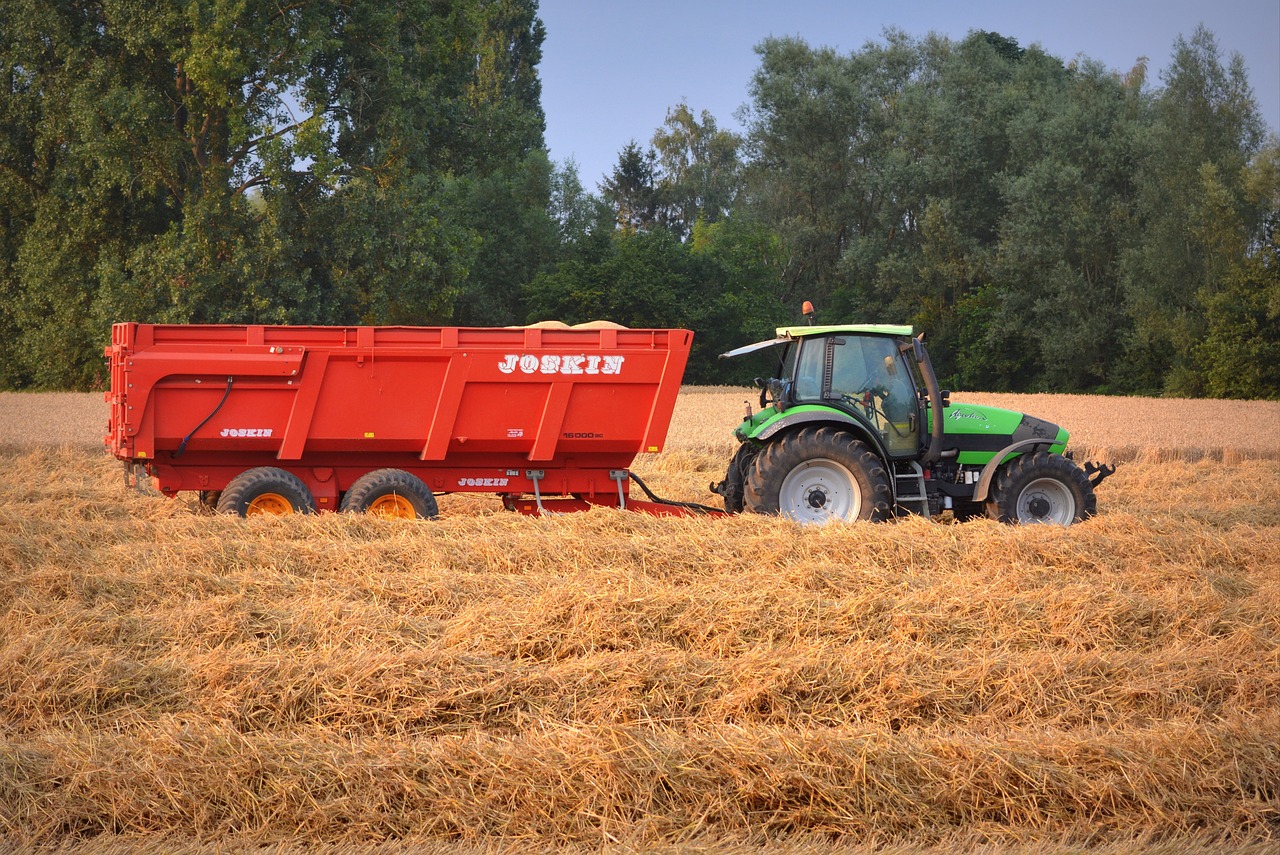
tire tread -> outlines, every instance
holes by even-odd
[[[257,467],[241,473],[231,480],[218,498],[216,508],[219,513],[245,516],[248,505],[259,495],[269,492],[275,492],[289,499],[296,513],[315,513],[315,499],[306,485],[297,475],[276,467]]]
[[[987,516],[1009,524],[1017,524],[1017,498],[1024,486],[1040,478],[1054,478],[1062,482],[1076,495],[1076,513],[1073,522],[1079,522],[1096,515],[1096,496],[1086,474],[1071,459],[1044,451],[1037,451],[1030,454],[1023,454],[1003,466],[998,472],[987,505]]]
[[[869,496],[863,495],[863,508],[860,518],[873,521],[882,521],[892,517],[893,497],[887,473],[882,462],[864,443],[845,432],[829,425],[815,428],[805,428],[772,441],[760,451],[744,483],[744,509],[757,513],[775,515],[780,514],[779,493],[783,480],[797,466],[807,460],[822,457],[845,457],[842,461],[861,471],[869,483]]]

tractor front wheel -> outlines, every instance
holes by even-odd
[[[1068,525],[1091,517],[1096,511],[1096,498],[1086,474],[1072,461],[1062,456],[1041,451],[1020,456],[999,469],[991,495],[986,507],[988,516],[1006,523]]]
[[[744,504],[747,510],[758,513],[786,516],[801,522],[814,523],[861,520],[880,521],[892,516],[892,495],[887,474],[881,461],[865,444],[834,428],[822,427],[801,430],[768,444],[757,456],[745,483]]]

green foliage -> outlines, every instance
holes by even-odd
[[[1205,300],[1207,335],[1196,347],[1195,355],[1204,367],[1205,391],[1212,397],[1280,399],[1280,251],[1274,244],[1262,252],[1247,258],[1227,279],[1222,289]]]
[[[1141,232],[1124,257],[1122,283],[1127,310],[1133,325],[1127,356],[1138,377],[1138,388],[1161,388],[1170,395],[1198,395],[1206,391],[1194,351],[1206,333],[1203,298],[1220,287],[1220,277],[1240,256],[1250,239],[1249,224],[1256,219],[1239,190],[1245,167],[1261,146],[1263,129],[1239,55],[1224,66],[1213,35],[1199,27],[1190,40],[1178,38],[1170,67],[1164,74],[1165,88],[1154,97],[1146,130],[1149,146],[1137,167],[1134,208]],[[1205,229],[1205,223],[1220,217],[1233,224],[1234,235]]]
[[[636,327],[679,327],[695,330],[694,349],[685,377],[689,383],[748,382],[732,373],[739,366],[717,360],[717,354],[740,344],[742,334],[768,337],[785,310],[770,291],[780,259],[776,239],[765,230],[728,221],[711,225],[698,223],[690,242],[682,242],[667,229],[617,230],[581,236],[577,250],[551,270],[538,275],[525,291],[530,321],[552,319],[573,323],[604,319]]]
[[[462,292],[457,299],[451,320],[464,325],[509,325],[521,323],[526,314],[523,298],[523,288],[534,276],[554,263],[560,249],[558,226],[548,206],[552,191],[553,169],[544,152],[535,150],[523,160],[481,178],[458,182],[457,199],[445,215],[463,227],[469,226],[476,237],[475,255]]]
[[[654,133],[653,146],[657,154],[659,171],[657,193],[660,222],[683,239],[688,238],[697,222],[715,223],[727,216],[733,205],[740,186],[740,166],[738,156],[741,141],[737,135],[719,129],[713,116],[705,110],[696,118],[684,101],[667,112],[666,123]]]
[[[742,138],[680,102],[647,144],[627,143],[598,195],[584,190],[575,166],[547,160],[537,68],[545,35],[534,0],[407,0],[395,4],[317,0],[284,6],[225,0],[190,0],[151,6],[105,1],[7,0],[0,12],[0,388],[101,386],[100,355],[112,321],[507,324],[551,318],[689,327],[697,332],[690,381],[746,382],[739,365],[713,356],[794,321],[801,300],[814,300],[823,319],[910,323],[925,331],[946,385],[961,388],[1280,397],[1276,232],[1280,225],[1280,147],[1267,142],[1240,57],[1225,57],[1204,29],[1177,41],[1159,88],[1148,88],[1145,58],[1123,75],[1082,57],[1067,63],[1000,33],[977,30],[961,41],[892,31],[848,54],[783,37],[762,41]]]
[[[1204,308],[1205,336],[1195,346],[1194,357],[1204,379],[1205,392],[1216,397],[1280,399],[1280,141],[1274,140],[1246,167],[1241,187],[1246,205],[1259,215],[1262,237],[1255,246],[1240,246],[1239,237],[1246,232],[1233,214],[1240,206],[1220,180],[1216,168],[1202,167],[1206,211],[1194,229],[1209,258],[1218,265],[1197,295]]]
[[[507,291],[516,294],[533,271],[509,256],[526,244],[545,255],[552,244],[537,65],[544,33],[533,0],[410,0],[395,4],[325,0],[284,6],[224,0],[197,0],[155,5],[12,0],[0,12],[0,153],[0,331],[4,386],[83,387],[95,385],[111,321],[230,322],[428,323],[449,321],[462,294],[483,305],[503,278],[515,277]]]
[[[958,43],[932,36],[918,41],[896,31],[845,56],[792,39],[768,39],[760,45],[761,64],[752,83],[746,187],[734,212],[772,225],[785,248],[787,291],[829,307],[827,316],[910,323],[930,331],[937,364],[955,360],[951,382],[972,388],[1079,391],[1097,390],[1199,394],[1209,391],[1206,342],[1209,327],[1228,306],[1240,306],[1220,293],[1243,280],[1237,269],[1256,243],[1267,205],[1243,191],[1247,165],[1260,149],[1262,127],[1238,56],[1224,64],[1211,34],[1199,29],[1190,40],[1179,39],[1163,90],[1144,92],[1145,63],[1122,76],[1086,59],[1067,64],[997,33],[976,32]],[[1264,340],[1273,334],[1265,324],[1256,328]]]
[[[601,184],[602,194],[615,210],[618,227],[627,232],[646,229],[655,223],[658,217],[657,154],[651,149],[643,150],[633,139],[623,148],[613,171]]]

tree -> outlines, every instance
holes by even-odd
[[[1126,356],[1134,375],[1129,387],[1189,396],[1205,391],[1195,361],[1195,348],[1206,332],[1199,293],[1216,273],[1225,269],[1230,260],[1214,255],[1239,253],[1230,241],[1209,246],[1192,238],[1193,224],[1205,218],[1203,169],[1210,166],[1228,197],[1238,223],[1251,220],[1238,187],[1246,165],[1262,144],[1263,128],[1240,55],[1233,56],[1225,66],[1213,35],[1201,27],[1188,39],[1176,40],[1172,61],[1164,76],[1165,88],[1153,99],[1154,120],[1150,128],[1151,147],[1138,172],[1137,212],[1144,229],[1143,239],[1124,258],[1124,297],[1133,325]]]
[[[625,231],[646,230],[658,219],[657,156],[653,149],[644,150],[632,139],[622,150],[612,173],[600,183],[601,195],[615,207],[617,225]]]
[[[1280,141],[1273,139],[1246,168],[1242,186],[1248,205],[1261,212],[1252,231],[1237,219],[1240,206],[1211,166],[1202,167],[1204,212],[1193,228],[1199,243],[1206,248],[1206,256],[1222,265],[1199,291],[1198,298],[1204,308],[1206,335],[1195,347],[1194,356],[1207,393],[1213,396],[1280,399]]]
[[[84,387],[93,382],[112,319],[166,321],[427,322],[447,320],[460,293],[494,294],[516,264],[497,250],[546,229],[546,172],[536,67],[543,33],[533,0],[409,0],[396,4],[310,0],[285,6],[208,0],[155,5],[14,0],[0,9],[0,72],[9,89],[0,114],[0,205],[7,213],[0,235],[0,320],[13,334],[5,383]],[[479,257],[492,278],[473,277]]]
[[[659,220],[682,239],[688,238],[697,222],[715,223],[725,217],[733,206],[740,184],[740,165],[737,154],[742,140],[735,134],[719,129],[713,115],[705,110],[696,118],[684,101],[668,111],[665,123],[653,135],[652,146],[657,155]]]

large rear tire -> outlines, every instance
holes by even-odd
[[[883,521],[892,515],[892,494],[887,473],[881,461],[865,444],[834,428],[822,427],[799,430],[767,445],[756,458],[745,485],[744,504],[747,511],[784,516],[806,523],[825,523],[837,520],[851,521],[858,520]]]
[[[753,467],[754,461],[760,450],[759,446],[749,442],[743,442],[729,462],[724,480],[711,486],[711,491],[722,495],[726,512],[736,514],[744,511],[744,492],[746,480]]]
[[[1003,466],[998,472],[986,510],[989,517],[1011,524],[1052,524],[1065,526],[1088,518],[1096,514],[1096,496],[1086,474],[1072,461],[1060,455],[1041,451],[1021,455]]]
[[[314,513],[316,509],[313,496],[303,481],[295,475],[276,467],[258,467],[244,472],[232,479],[217,501],[217,509],[219,513],[249,516],[262,514],[275,515],[285,515],[295,513]]]
[[[407,519],[433,519],[438,516],[438,505],[431,491],[422,480],[408,472],[396,469],[381,469],[367,473],[358,479],[344,495],[340,507],[343,512],[362,512],[390,518]]]

